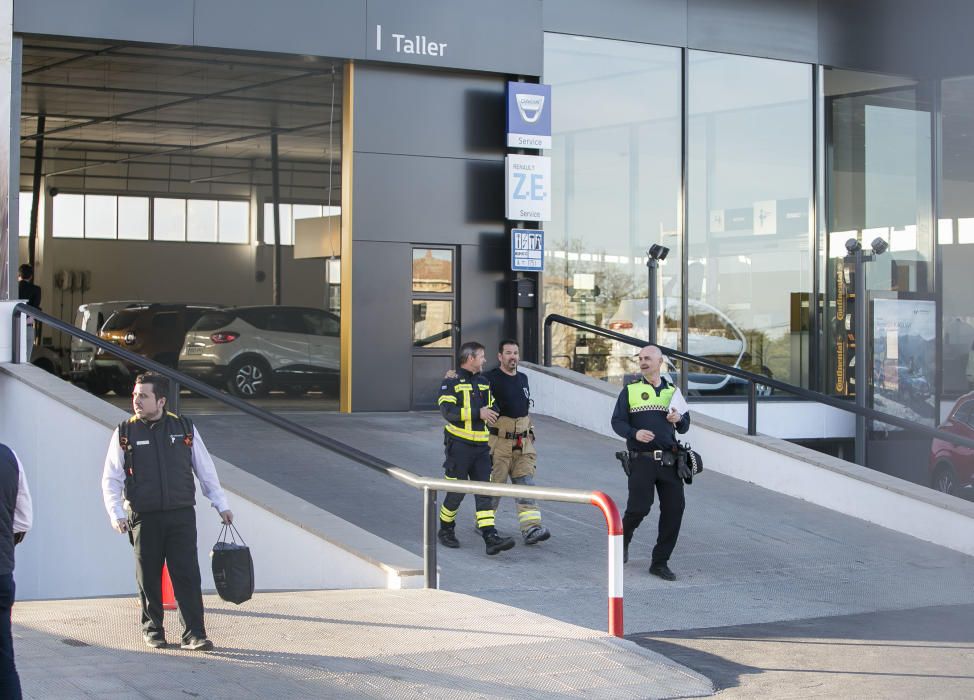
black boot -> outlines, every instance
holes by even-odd
[[[486,547],[486,553],[489,555],[495,555],[503,551],[509,550],[515,546],[515,542],[514,538],[508,537],[500,537],[496,531],[493,531],[488,533],[484,534],[484,540]]]
[[[450,548],[459,548],[460,546],[459,542],[455,535],[455,527],[446,527],[441,524],[441,526],[438,532],[438,538],[440,543],[444,546]]]

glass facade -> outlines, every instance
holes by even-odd
[[[545,41],[545,82],[552,84],[552,125],[553,219],[546,226],[544,291],[545,313],[558,313],[646,339],[649,330],[646,251],[654,242],[670,248],[669,258],[661,267],[660,289],[666,300],[661,343],[675,347],[679,346],[680,288],[681,90],[682,61],[680,49],[623,42],[547,34]],[[604,378],[617,379],[634,369],[632,346],[612,343],[556,326],[553,353],[555,362]]]
[[[688,351],[796,384],[808,385],[809,333],[800,313],[812,290],[812,239],[810,223],[813,169],[812,70],[810,65],[690,50],[688,80],[688,186],[687,205],[688,298],[692,301],[688,329]],[[719,323],[696,323],[694,317],[719,318]]]
[[[658,323],[659,343],[837,396],[854,398],[856,359],[864,356],[866,406],[913,422],[970,438],[974,400],[974,149],[974,76],[960,76],[942,80],[835,69],[794,62],[572,36],[546,35],[544,81],[553,87],[553,220],[546,225],[545,314],[558,313],[644,339],[652,322]],[[974,479],[974,465],[964,448],[883,423],[868,422],[866,463],[882,471],[951,493]],[[630,347],[556,326],[552,349],[553,362],[612,382],[635,370]],[[671,249],[659,277],[658,318],[650,320],[646,251],[655,242]],[[692,372],[689,395],[708,397],[741,389]],[[864,250],[865,299],[855,298],[857,269],[847,247]],[[858,321],[864,321],[864,337],[856,337]]]
[[[942,147],[940,201],[937,242],[941,264],[943,398],[952,400],[974,388],[974,161],[974,148],[971,137],[974,132],[974,77],[968,76],[943,81],[941,91]]]

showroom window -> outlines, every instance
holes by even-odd
[[[829,392],[844,395],[855,394],[853,357],[860,339],[855,337],[856,313],[860,312],[854,300],[854,268],[844,262],[846,240],[858,239],[867,251],[878,237],[888,243],[888,250],[863,267],[868,294],[866,308],[867,338],[861,339],[872,375],[870,403],[879,409],[933,425],[934,409],[933,391],[919,388],[936,385],[936,303],[933,291],[933,245],[931,111],[923,91],[911,77],[828,69],[824,71],[825,117],[829,135],[826,182],[829,205],[826,271],[823,284],[826,295],[825,332],[825,387]],[[941,233],[945,241],[951,233],[945,222]]]
[[[19,194],[19,214],[18,218],[19,224],[19,237],[29,237],[30,214],[33,198],[32,192],[27,192],[21,191]],[[39,236],[42,232],[40,229],[40,220],[39,223]]]
[[[676,48],[546,33],[544,82],[551,84],[553,148],[548,152],[552,160],[552,220],[545,224],[544,314],[557,313],[645,339],[649,328],[646,250],[653,244],[663,244],[671,250],[661,269],[662,325],[661,343],[678,348],[680,332],[680,284],[681,94],[682,53]],[[619,380],[638,369],[633,361],[633,347],[555,325],[552,352],[554,362],[604,379]]]
[[[103,195],[60,194],[53,198],[53,236],[59,238],[114,239],[123,240],[149,240],[183,242],[200,242],[245,244],[249,242],[249,205],[246,201],[169,198],[152,198],[151,234],[150,231],[150,199],[146,197]],[[29,208],[30,193],[21,193],[21,201],[26,200]],[[26,221],[22,214],[21,221]]]
[[[942,267],[942,329],[943,397],[954,398],[974,389],[974,262],[974,150],[970,136],[974,131],[974,77],[966,76],[943,81],[941,91],[943,128],[941,205],[937,237]]]
[[[337,206],[298,204],[287,204],[281,203],[279,207],[280,216],[281,240],[281,245],[294,245],[295,221],[303,219],[333,216],[340,216],[341,208]],[[263,243],[270,245],[274,244],[273,204],[266,201],[264,205],[263,228]]]
[[[688,51],[688,190],[687,213],[688,351],[798,385],[808,386],[809,331],[804,314],[812,287],[813,238],[811,229],[813,160],[813,116],[812,66],[804,64],[698,51]],[[701,319],[719,319],[719,323],[693,321],[698,314]]]

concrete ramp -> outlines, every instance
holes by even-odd
[[[133,598],[16,603],[14,629],[17,661],[26,697],[47,700],[63,698],[165,698],[188,697],[248,699],[285,698],[505,698],[686,698],[712,695],[713,686],[708,679],[656,653],[599,632],[466,595],[428,590],[408,591],[340,591],[261,594],[238,608],[211,597],[206,598],[208,632],[217,648],[207,653],[146,649],[137,625],[138,609]],[[174,613],[166,614],[170,641],[178,631]]]
[[[703,454],[705,468],[875,524],[970,555],[974,555],[974,504],[768,435],[748,436],[742,427],[694,411],[691,403],[692,427],[683,438]],[[530,378],[536,413],[550,416],[603,435],[618,439],[610,425],[610,417],[620,388],[563,368],[546,368],[522,363],[521,368]],[[761,430],[761,405],[758,409],[758,430]]]
[[[113,531],[102,502],[100,481],[105,456],[114,427],[128,416],[125,412],[33,366],[0,364],[0,439],[16,450],[25,468],[34,503],[34,527],[17,551],[16,575],[18,600],[87,597],[135,593],[132,550],[126,538]],[[239,528],[254,555],[256,587],[260,590],[343,588],[402,588],[423,586],[422,559],[414,554],[224,460],[214,460]],[[204,589],[214,590],[208,551],[220,532],[220,520],[198,489],[196,498],[200,561]],[[261,441],[259,428],[242,439],[247,444]],[[319,464],[327,465],[329,454],[319,449],[314,456]],[[269,456],[272,466],[285,461],[284,452]],[[210,437],[204,427],[200,429],[205,442]]]

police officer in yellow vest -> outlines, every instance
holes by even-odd
[[[485,361],[485,347],[477,342],[467,342],[460,347],[458,376],[442,380],[438,400],[441,413],[447,422],[444,427],[445,460],[444,467],[446,479],[462,479],[489,482],[491,473],[491,459],[488,444],[488,425],[496,421],[498,414],[493,408],[494,403],[488,380],[481,374]],[[515,545],[513,538],[499,536],[496,530],[494,504],[489,496],[475,495],[476,513],[476,524],[484,540],[487,554],[493,555],[511,548]],[[455,534],[455,521],[464,493],[447,493],[440,510],[440,527],[437,538],[445,547],[456,548],[460,546]]]
[[[612,418],[612,429],[626,440],[630,458],[629,495],[623,520],[624,534],[624,561],[628,561],[628,548],[635,530],[649,512],[654,500],[654,489],[659,495],[660,516],[657,543],[653,550],[649,572],[669,582],[677,578],[667,565],[678,538],[685,504],[683,474],[679,474],[673,450],[677,445],[676,433],[686,433],[690,424],[689,409],[679,389],[671,384],[660,373],[664,356],[657,345],[646,345],[637,356],[643,378],[627,385],[619,395]]]

